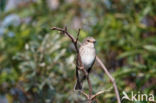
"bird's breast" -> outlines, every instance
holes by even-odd
[[[86,49],[82,50],[82,52],[80,52],[81,58],[81,60],[85,68],[86,69],[90,68],[92,65],[95,59],[95,49],[93,48],[89,49],[91,48]]]

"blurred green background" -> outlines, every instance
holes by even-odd
[[[130,97],[132,90],[134,93],[147,94],[152,94],[156,97],[156,0],[0,0],[0,103],[84,103],[85,98],[77,92],[72,91],[76,81],[75,74],[75,52],[72,50],[73,46],[68,38],[60,35],[58,31],[51,31],[50,28],[54,26],[63,28],[64,26],[68,27],[69,32],[75,36],[79,28],[81,28],[80,37],[81,42],[86,36],[93,36],[97,41],[96,47],[98,56],[102,59],[104,63],[115,79],[120,93],[120,97],[124,96],[121,92],[125,91]],[[108,90],[112,85],[109,79],[96,62],[90,76],[93,87],[93,92],[95,93],[100,90]],[[103,94],[96,98],[96,103],[117,103],[116,100],[113,88],[111,91]],[[150,102],[142,101],[134,102],[123,99],[122,103],[156,103],[154,102]],[[84,84],[84,89],[87,90],[87,83]]]

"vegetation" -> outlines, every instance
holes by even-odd
[[[131,95],[131,91],[138,93],[139,90],[140,93],[152,94],[156,96],[156,40],[156,0],[79,0],[32,0],[28,0],[13,4],[17,6],[11,9],[6,9],[8,8],[6,0],[0,0],[0,96],[4,96],[8,101],[8,103],[81,103],[85,98],[77,92],[73,92],[74,85],[76,81],[75,76],[75,53],[69,39],[58,34],[60,33],[49,29],[54,26],[61,27],[67,26],[70,33],[75,36],[79,28],[81,28],[80,37],[81,42],[86,36],[93,36],[97,41],[96,50],[97,48],[97,54],[102,60],[115,79],[121,96],[123,96],[122,92],[124,91]],[[93,92],[95,93],[100,90],[109,90],[112,86],[109,79],[96,63],[90,77],[93,88]],[[97,97],[96,99],[97,103],[116,103],[116,100],[113,88],[111,91]],[[152,103],[145,101],[135,102],[133,103]],[[121,102],[132,103],[131,101],[124,100]],[[87,90],[87,81],[84,85]]]

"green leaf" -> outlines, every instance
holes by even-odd
[[[129,51],[122,53],[117,57],[118,59],[130,56],[135,55],[142,52],[142,50],[132,50],[130,51]]]
[[[156,52],[156,46],[152,45],[145,45],[143,48],[147,50],[152,52]]]

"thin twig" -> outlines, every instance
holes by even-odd
[[[121,102],[118,90],[115,80],[112,76],[108,71],[107,69],[98,56],[96,56],[96,60],[102,68],[107,75],[111,81],[113,85],[115,92],[118,103],[122,103]]]
[[[53,30],[57,30],[62,32],[66,34],[65,35],[69,37],[72,41],[73,42],[75,42],[75,40],[73,36],[67,32],[67,27],[65,27],[65,29],[54,27],[50,29]]]
[[[84,91],[80,91],[88,100],[89,98],[88,93],[87,95]]]
[[[76,44],[78,42],[79,34],[80,34],[80,30],[79,28],[76,39]]]
[[[107,90],[102,90],[93,95],[92,95],[91,99],[95,99],[95,97],[101,94],[108,92],[111,92],[109,91],[113,88],[112,87]]]
[[[92,86],[88,75],[87,78],[87,79],[89,87],[89,98],[91,98],[92,94]]]

